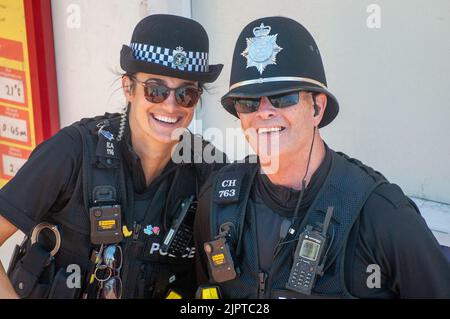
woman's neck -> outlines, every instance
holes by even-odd
[[[140,136],[132,132],[131,136],[131,140],[133,148],[137,155],[139,156],[141,163],[145,176],[147,186],[150,185],[153,180],[162,173],[163,170],[171,158],[171,151],[174,145],[155,141],[147,136]]]

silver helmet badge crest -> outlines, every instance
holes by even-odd
[[[186,66],[187,62],[187,55],[183,48],[184,47],[178,46],[174,51],[173,59],[173,63],[176,67],[180,68],[184,68]]]
[[[276,64],[276,56],[282,49],[276,42],[278,34],[270,35],[269,34],[271,30],[271,26],[265,26],[262,22],[260,26],[253,29],[253,34],[256,36],[252,38],[247,38],[247,48],[240,54],[247,59],[247,68],[252,67],[256,67],[261,74],[261,76],[267,65]]]

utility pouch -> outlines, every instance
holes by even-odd
[[[72,283],[68,278],[71,273],[67,273],[65,268],[60,268],[56,274],[53,281],[48,297],[48,299],[78,299],[81,289],[76,287],[72,287],[70,284]]]
[[[35,226],[30,236],[25,239],[21,246],[16,247],[10,266],[8,270],[8,275],[13,286],[16,292],[20,298],[40,299],[47,298],[49,292],[55,275],[55,265],[54,256],[59,250],[61,242],[61,237],[59,232],[57,226],[44,222]],[[55,238],[55,245],[51,251],[39,242],[39,234],[45,229],[50,230],[53,234]]]
[[[30,239],[26,237],[21,245],[16,245],[14,249],[13,253],[11,257],[10,262],[8,267],[7,276],[10,277],[12,272],[16,267],[20,259],[24,256],[25,252],[25,248],[28,244],[29,240]]]
[[[18,261],[15,268],[11,271],[10,280],[16,292],[20,298],[46,298],[48,294],[50,286],[54,276],[54,262],[50,252],[38,243],[34,243],[27,251],[22,259]]]

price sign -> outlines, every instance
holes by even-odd
[[[27,142],[28,140],[27,124],[25,120],[16,119],[4,116],[0,116],[0,136],[23,142]]]
[[[0,177],[5,180],[8,180],[15,176],[18,171],[25,163],[30,154],[30,151],[25,150],[15,147],[8,146],[0,144],[0,170],[1,168]]]
[[[25,103],[24,86],[22,80],[18,80],[1,76],[0,77],[0,98],[6,101],[10,101],[23,104]]]
[[[13,104],[24,107],[27,107],[27,89],[26,84],[25,73],[22,71],[10,68],[0,66],[0,101],[7,103]],[[0,45],[1,47],[1,40]]]
[[[26,160],[26,159],[19,158],[7,155],[3,155],[3,174],[10,177],[14,177],[18,170],[25,164]]]
[[[18,143],[22,145],[31,146],[30,130],[29,126],[28,115],[27,111],[20,110],[15,108],[8,107],[0,104],[0,143],[4,140],[9,142]]]

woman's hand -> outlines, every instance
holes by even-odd
[[[17,299],[19,298],[14,289],[5,271],[3,266],[0,261],[0,299]],[[2,246],[6,241],[8,239],[17,231],[16,227],[3,217],[0,214],[0,246]]]

